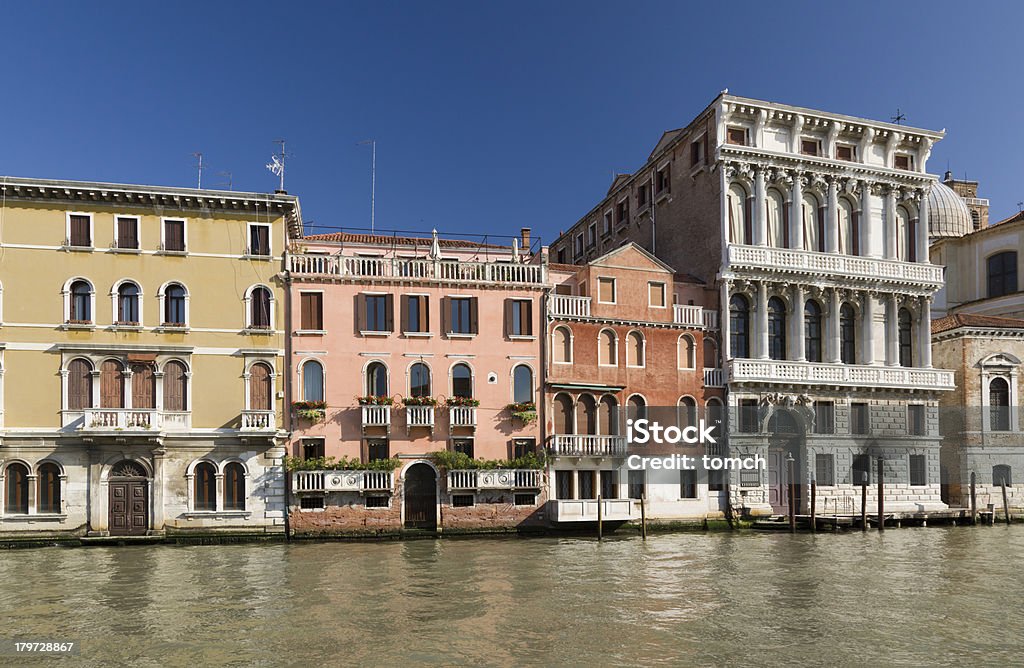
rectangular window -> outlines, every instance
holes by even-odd
[[[607,211],[604,216],[603,229],[603,235],[610,235],[613,227],[613,215],[611,211]]]
[[[448,334],[477,334],[477,297],[448,297],[449,308]]]
[[[925,405],[913,404],[908,406],[908,433],[911,435],[926,435],[925,416]]]
[[[457,438],[452,440],[452,450],[457,453],[464,454],[470,458],[474,458],[474,440],[466,438]]]
[[[315,438],[313,439],[302,439],[302,445],[303,459],[305,460],[316,459],[325,457],[325,443],[323,438]]]
[[[118,217],[116,222],[117,230],[117,248],[122,249],[139,249],[139,234],[138,232],[139,220],[133,217]]]
[[[506,301],[507,314],[506,329],[509,336],[532,336],[532,300],[524,299],[510,299]]]
[[[685,499],[693,499],[697,498],[697,470],[692,470],[682,469],[680,472],[680,498]]]
[[[832,486],[835,484],[834,473],[834,455],[830,454],[817,454],[815,460],[815,479],[818,486]]]
[[[364,295],[365,303],[365,322],[364,331],[375,332],[388,332],[392,331],[389,303],[391,299],[391,295]]]
[[[757,416],[758,408],[756,399],[742,399],[739,403],[739,431],[742,433],[756,433],[758,430],[758,421]]]
[[[614,278],[606,277],[598,277],[598,301],[601,303],[607,303],[612,304],[616,303],[616,282]]]
[[[741,469],[739,472],[740,484],[741,487],[759,487],[761,484],[761,480],[760,471],[756,469],[750,470]]]
[[[743,128],[735,128],[731,127],[727,129],[727,143],[737,145],[746,146],[746,130]]]
[[[367,443],[368,461],[374,461],[389,459],[389,445],[387,439],[368,439]]]
[[[579,260],[583,258],[584,254],[584,240],[582,234],[578,234],[575,238],[575,248],[574,259]]]
[[[826,401],[816,401],[814,404],[815,420],[814,427],[814,433],[819,434],[833,434],[835,430],[834,426],[835,418],[835,406],[834,402]]]
[[[836,145],[836,160],[853,161],[854,159],[854,147],[849,145]]]
[[[690,155],[691,161],[690,159],[691,168],[695,167],[703,162],[703,143],[701,138],[691,143]]]
[[[724,470],[708,470],[708,490],[711,492],[721,492],[725,490],[725,483],[726,479]]]
[[[565,247],[558,249],[557,254],[557,262],[560,264],[567,264],[567,255]]]
[[[587,247],[592,248],[596,246],[597,236],[597,227],[596,223],[592,223],[588,226],[587,233]]]
[[[300,508],[304,510],[323,509],[325,506],[325,498],[322,496],[316,496],[314,497],[302,497],[300,500]]]
[[[532,455],[536,453],[536,443],[534,438],[515,438],[513,441],[513,458],[520,458],[528,455]]]
[[[927,459],[925,455],[909,455],[909,469],[910,485],[915,486],[923,486],[927,485]]]
[[[269,256],[271,253],[270,240],[270,225],[251,223],[249,226],[249,255],[256,256]]]
[[[451,502],[452,507],[470,507],[474,506],[474,495],[470,494],[454,494],[451,498],[452,504]]]
[[[645,182],[637,187],[637,195],[638,209],[641,209],[649,203],[649,185]]]
[[[573,499],[573,472],[570,470],[555,470],[556,494],[556,498],[562,500]]]
[[[404,305],[402,331],[408,333],[427,333],[430,331],[429,322],[429,297],[425,295],[403,295]]]
[[[514,495],[514,506],[532,506],[536,504],[536,494],[524,493],[518,493]]]
[[[851,433],[857,435],[865,435],[869,433],[870,429],[870,416],[869,405],[866,403],[851,403]]]
[[[855,456],[851,469],[851,484],[861,486],[870,484],[871,459],[869,455],[863,454]]]
[[[631,499],[640,499],[644,498],[646,489],[645,470],[628,470],[628,497]]]
[[[622,225],[628,223],[629,215],[629,208],[628,199],[625,199],[618,204],[618,211],[617,224]]]
[[[656,189],[658,196],[663,193],[670,192],[671,186],[671,165],[670,162],[656,172]]]
[[[812,139],[801,139],[801,154],[811,156],[815,156],[819,155],[819,144],[818,140]]]
[[[365,500],[365,508],[389,508],[389,496],[367,496]]]
[[[186,252],[185,229],[185,221],[178,219],[165,219],[163,222],[163,250],[169,252]]]
[[[664,283],[656,282],[648,282],[649,294],[649,306],[655,308],[664,308],[666,305],[666,287]]]
[[[92,247],[91,228],[91,217],[87,215],[71,215],[69,223],[70,227],[69,232],[69,245],[73,247]]]
[[[894,168],[902,170],[912,170],[912,160],[911,156],[904,154],[896,154],[894,157]]]
[[[601,495],[603,499],[618,499],[617,483],[618,479],[616,470],[602,470],[600,473],[600,481]]]
[[[302,292],[300,295],[300,329],[305,330],[319,331],[323,330],[322,293],[316,292]]]
[[[591,470],[580,470],[577,475],[578,477],[578,489],[579,491],[578,498],[583,499],[597,499],[595,484],[596,472]]]

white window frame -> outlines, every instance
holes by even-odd
[[[246,246],[244,255],[249,258],[264,259],[272,258],[274,254],[273,247],[273,238],[272,233],[273,229],[273,225],[269,223],[249,222],[246,228]],[[252,235],[253,227],[264,227],[268,229],[268,253],[265,255],[252,254]]]
[[[553,364],[566,365],[572,365],[574,361],[574,335],[572,329],[566,325],[560,324],[551,329],[551,349],[552,353],[551,358]],[[555,332],[561,330],[568,330],[569,346],[569,359],[566,361],[558,361],[554,353],[555,349]]]
[[[663,281],[648,281],[648,292],[649,308],[657,308],[661,309],[668,308],[668,301],[667,284]],[[658,284],[661,288],[662,296],[662,303],[660,306],[652,304],[650,301],[650,292],[651,286],[654,286]]]
[[[530,371],[531,375],[531,397],[530,401],[536,405],[537,397],[537,375],[536,370],[533,365],[522,361],[520,361],[510,367],[509,374],[509,399],[510,403],[515,403],[515,372],[518,367],[523,366],[527,367]]]
[[[273,290],[271,287],[261,283],[257,283],[250,286],[246,291],[243,298],[245,331],[249,331],[263,333],[276,333],[276,298]],[[251,304],[253,291],[260,286],[268,291],[270,295],[269,314],[269,327],[266,329],[253,329],[252,324],[252,319]]]
[[[189,223],[188,219],[183,217],[166,216],[161,218],[160,233],[160,252],[170,254],[187,254],[189,250],[188,233]],[[166,223],[169,221],[181,221],[183,224],[183,229],[184,251],[166,250]]]
[[[448,395],[454,398],[454,368],[459,365],[464,365],[470,369],[470,398],[478,398],[476,392],[476,381],[477,375],[475,370],[469,360],[463,359],[458,359],[450,364],[448,372]],[[432,380],[432,386],[433,384],[433,377]]]
[[[112,306],[111,317],[111,326],[118,329],[137,330],[141,329],[144,325],[144,298],[143,288],[137,280],[127,277],[123,277],[115,282],[112,287],[110,294]],[[137,325],[130,325],[119,322],[119,288],[126,283],[132,283],[139,291],[137,297],[138,302],[139,320]]]
[[[171,280],[164,283],[158,290],[157,297],[159,311],[157,320],[159,328],[178,331],[184,329],[186,330],[190,328],[190,290],[184,282],[176,280]],[[169,325],[164,322],[164,318],[166,313],[165,306],[166,291],[172,285],[180,285],[185,291],[185,298],[184,311],[185,321],[183,325]]]
[[[597,276],[597,302],[601,304],[617,304],[617,280],[615,277],[603,276]],[[605,301],[601,299],[601,283],[602,279],[610,280],[612,283],[612,301]]]
[[[97,321],[96,304],[96,292],[95,285],[87,278],[80,276],[75,276],[66,281],[61,291],[63,303],[63,322],[64,326],[82,327],[94,327]],[[90,311],[91,319],[87,325],[70,325],[70,305],[72,296],[70,288],[76,281],[82,281],[88,284],[90,288]]]
[[[301,396],[303,401],[314,401],[305,396],[305,368],[309,363],[314,362],[320,365],[322,372],[322,382],[321,393],[325,402],[327,398],[327,366],[321,358],[314,356],[309,356],[302,360],[297,369],[297,381]]]
[[[142,247],[141,232],[141,216],[136,215],[114,214],[114,236],[111,248],[118,251],[134,252],[136,253],[141,252]],[[135,234],[138,245],[136,248],[123,248],[118,245],[119,236],[119,229],[121,220],[133,220],[135,224]]]
[[[324,296],[325,291],[321,289],[307,289],[303,288],[298,290],[299,296],[299,327],[295,329],[295,335],[323,335],[327,333],[325,327],[326,323],[324,304],[325,303]],[[320,316],[322,328],[318,330],[305,329],[301,328],[301,294],[321,294],[321,312]]]
[[[598,331],[597,337],[598,347],[598,367],[613,368],[618,367],[618,347],[619,341],[617,332],[613,329],[606,327]],[[601,357],[603,342],[602,334],[607,331],[613,335],[613,349],[612,353],[613,363],[607,363],[601,362]]]
[[[626,346],[626,353],[625,366],[628,368],[646,368],[646,338],[641,330],[633,329],[626,333],[625,340]],[[640,339],[639,357],[640,364],[634,365],[629,363],[628,354],[629,339],[634,334],[639,335]]]
[[[94,214],[80,211],[68,211],[66,214],[66,226],[64,247],[75,250],[94,250],[96,246],[95,221]],[[90,238],[90,246],[73,246],[71,243],[71,216],[86,216],[89,218]]]

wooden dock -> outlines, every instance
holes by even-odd
[[[884,512],[884,527],[944,525],[970,524],[970,510],[965,508],[951,508],[946,510],[901,512]],[[814,519],[814,530],[835,531],[853,529],[860,529],[862,525],[861,514],[831,514],[817,515]],[[790,531],[789,516],[777,515],[769,518],[755,521],[751,527],[757,530],[774,531]],[[795,516],[797,530],[812,531],[812,515],[799,514]],[[878,528],[878,516],[870,513],[867,517],[867,528]]]

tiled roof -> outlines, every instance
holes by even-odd
[[[432,237],[413,237],[358,233],[333,232],[329,233],[308,235],[302,238],[308,241],[361,244],[377,246],[411,246],[429,248],[433,240]],[[499,249],[507,251],[511,251],[511,246],[484,243],[466,240],[438,238],[438,245],[442,248],[478,248]]]
[[[1024,329],[1024,320],[1020,319],[970,314],[954,314],[931,321],[931,333],[935,334],[955,329],[961,327],[974,327],[1016,329]]]

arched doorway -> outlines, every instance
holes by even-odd
[[[415,463],[409,467],[405,474],[404,494],[405,528],[412,528],[434,530],[437,525],[437,476],[435,471],[430,465],[423,463]]]
[[[774,513],[789,514],[789,486],[793,484],[793,490],[796,512],[800,511],[802,499],[802,487],[799,483],[802,478],[802,446],[804,439],[804,423],[794,412],[787,410],[776,410],[768,421],[769,440],[768,445],[768,473],[769,501]],[[792,480],[789,471],[789,460],[792,459]]]
[[[145,535],[149,528],[149,501],[148,496],[149,486],[148,473],[142,465],[135,461],[125,460],[112,467],[108,483],[109,492],[108,507],[108,527],[111,535]]]

